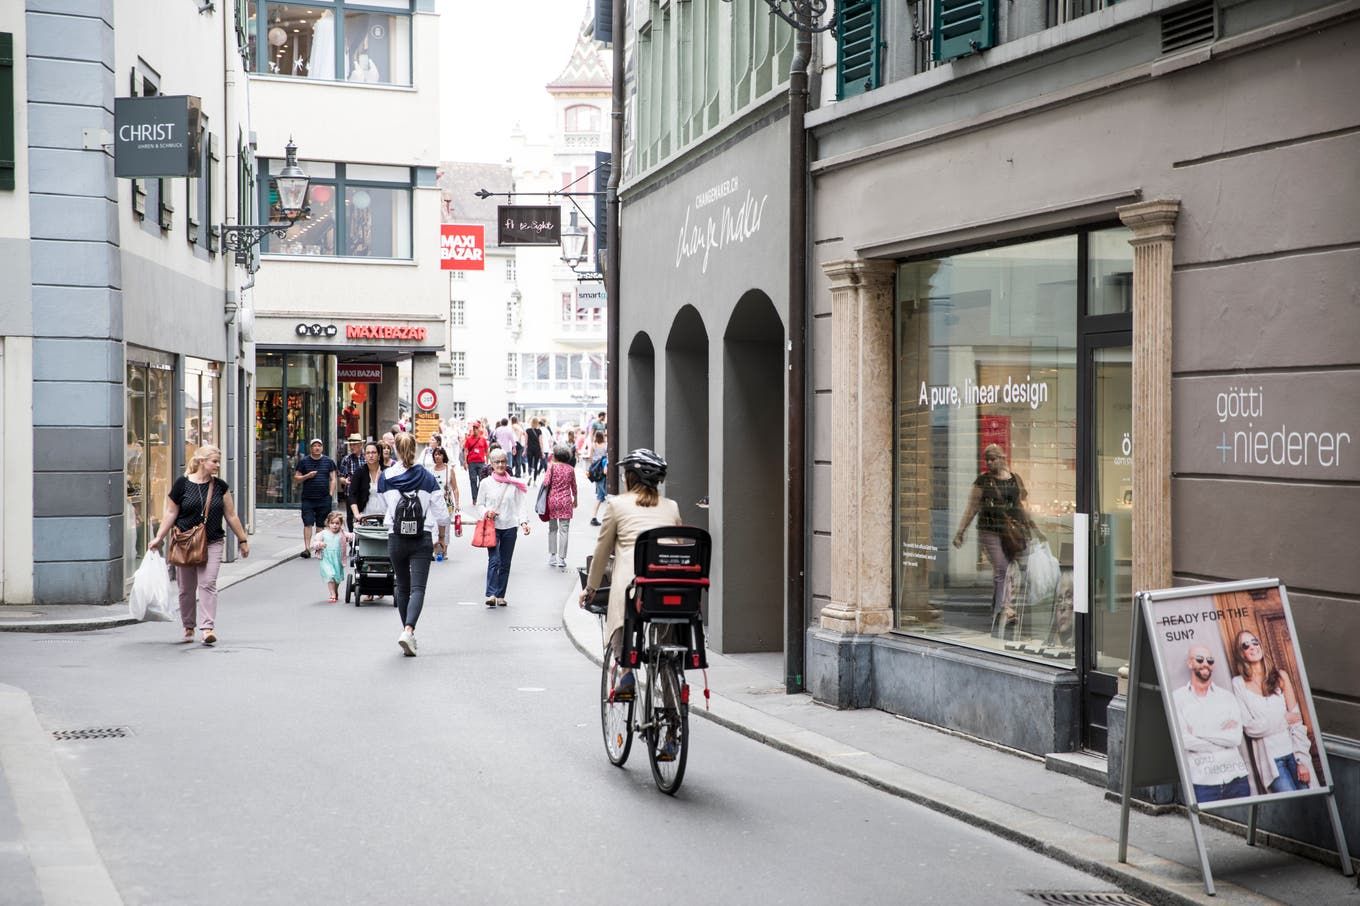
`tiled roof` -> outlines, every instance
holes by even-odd
[[[585,18],[577,34],[577,40],[568,64],[558,77],[547,86],[548,90],[590,87],[610,88],[612,81],[610,55],[603,44],[593,39],[593,2],[587,2]]]
[[[437,183],[441,192],[441,221],[445,223],[482,224],[487,228],[489,236],[494,235],[497,205],[507,203],[507,199],[498,197],[478,198],[475,194],[480,188],[493,192],[508,192],[513,190],[514,184],[511,166],[502,164],[442,162],[437,172]]]

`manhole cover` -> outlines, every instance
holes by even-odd
[[[1100,892],[1080,891],[1072,892],[1050,891],[1026,891],[1027,895],[1043,903],[1059,906],[1148,906],[1147,902],[1121,892]]]
[[[560,625],[551,625],[549,626],[513,626],[509,627],[510,631],[531,632],[544,632],[561,631],[563,627]]]
[[[89,740],[96,740],[122,738],[132,735],[130,728],[126,727],[107,727],[105,728],[91,728],[68,730],[60,730],[52,731],[53,738],[58,741]]]

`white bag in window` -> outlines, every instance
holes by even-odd
[[[1034,604],[1046,603],[1052,599],[1057,589],[1061,574],[1060,564],[1045,541],[1035,538],[1030,543],[1026,552],[1026,569],[1029,588],[1029,603]]]
[[[170,585],[166,562],[157,551],[148,551],[136,573],[128,601],[131,615],[138,621],[171,621],[175,618],[170,609]]]

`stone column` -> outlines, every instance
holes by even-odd
[[[855,259],[830,262],[822,266],[831,281],[833,346],[832,545],[831,603],[821,611],[820,628],[844,633],[877,634],[891,629],[892,549],[892,495],[893,329],[892,288],[896,267],[893,262]]]
[[[1132,230],[1133,264],[1133,521],[1133,591],[1170,587],[1172,583],[1171,513],[1172,423],[1171,349],[1172,342],[1173,244],[1180,200],[1156,199],[1117,208],[1121,221]]]

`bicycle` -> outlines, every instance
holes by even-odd
[[[707,669],[700,604],[703,590],[707,588],[711,541],[706,531],[692,527],[680,526],[649,530],[638,537],[635,548],[635,573],[624,624],[622,658],[615,660],[605,637],[600,690],[602,731],[608,760],[620,768],[627,762],[635,733],[645,741],[654,782],[661,791],[674,796],[683,781],[689,749],[689,716],[690,688],[685,679],[685,668]],[[599,615],[603,635],[608,598],[608,587],[600,589],[585,608]],[[619,695],[619,681],[630,668],[635,673],[634,691],[625,697]]]

